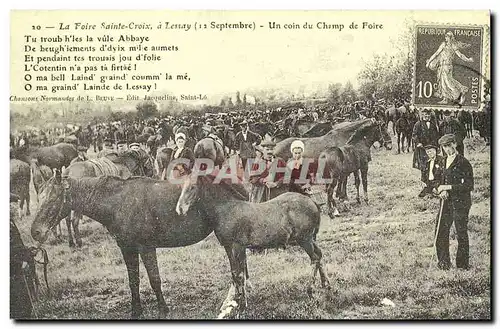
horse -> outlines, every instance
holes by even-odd
[[[67,143],[57,143],[59,144],[39,148],[37,147],[20,148],[13,150],[13,157],[28,163],[31,164],[34,160],[39,165],[45,165],[52,169],[56,168],[60,169],[64,166],[69,166],[71,162],[78,154],[76,147],[74,145]]]
[[[22,211],[26,203],[26,215],[30,215],[30,191],[29,186],[31,179],[31,172],[30,165],[23,161],[16,159],[10,159],[10,192],[20,197],[20,207]]]
[[[141,317],[142,309],[139,291],[139,255],[141,256],[158,303],[159,317],[169,311],[161,289],[161,283],[157,261],[156,248],[171,248],[191,245],[203,240],[213,231],[210,221],[203,217],[195,209],[182,216],[177,215],[175,210],[181,191],[180,187],[167,181],[160,181],[144,177],[134,177],[127,179],[112,176],[86,177],[78,179],[62,176],[60,171],[56,170],[54,175],[46,184],[41,196],[41,202],[31,227],[31,234],[35,241],[42,243],[46,241],[49,230],[64,218],[68,216],[73,209],[102,224],[115,239],[122,253],[127,270],[131,295],[131,318]]]
[[[42,188],[43,184],[51,177],[53,173],[52,171],[48,166],[42,165],[39,166],[35,164],[32,164],[31,169],[33,184],[35,191],[37,195],[37,202],[39,202],[38,198]]]
[[[342,197],[347,197],[346,188],[348,176],[352,173],[354,174],[356,190],[357,190],[357,202],[360,203],[359,187],[360,183],[359,174],[360,172],[363,186],[365,203],[368,203],[367,182],[368,164],[371,160],[371,156],[370,147],[377,141],[382,145],[387,145],[391,143],[385,124],[374,122],[372,124],[359,129],[351,136],[344,146],[338,147],[330,147],[321,153],[318,161],[325,164],[325,171],[332,181],[327,187],[328,202],[329,210],[329,216],[333,218],[338,213],[333,196],[333,191],[338,183],[339,184],[341,193],[336,192]]]
[[[200,158],[209,159],[214,162],[214,166],[218,166],[221,168],[225,160],[224,146],[220,143],[214,139],[210,137],[205,137],[196,143],[193,154],[195,158]]]
[[[89,177],[95,177],[107,175],[116,176],[124,178],[130,177],[134,175],[152,177],[153,175],[153,164],[146,151],[142,150],[128,150],[119,155],[114,155],[113,160],[109,160],[111,155],[102,158],[89,160],[80,162],[76,162],[64,169],[64,174],[74,178]],[[66,222],[68,233],[69,246],[74,248],[75,244],[71,230],[73,229],[74,234],[77,247],[83,246],[79,230],[79,223],[82,218],[82,214],[76,210],[71,216],[66,217]]]
[[[229,259],[235,293],[234,300],[238,314],[247,307],[245,287],[245,282],[248,276],[246,256],[246,248],[272,248],[285,247],[291,243],[295,243],[302,247],[309,256],[313,265],[313,276],[308,288],[311,293],[317,272],[319,271],[323,287],[329,287],[329,282],[321,263],[322,253],[315,241],[315,236],[319,229],[320,223],[320,209],[309,197],[298,193],[288,192],[266,202],[260,203],[248,202],[245,195],[238,193],[237,187],[242,185],[225,183],[219,184],[214,184],[214,178],[210,176],[203,176],[195,179],[186,175],[179,199],[176,206],[176,212],[180,215],[188,214],[191,209],[195,209],[206,217],[214,228],[214,232],[218,240],[225,250]],[[222,314],[227,310],[222,309]]]
[[[164,170],[167,168],[172,156],[173,149],[170,147],[163,147],[159,149],[158,150],[156,156],[156,161],[158,168],[158,178],[164,181],[165,177],[163,175]]]
[[[401,153],[401,149],[402,149],[404,154],[404,142],[406,139],[406,152],[409,153],[409,149],[411,144],[412,138],[413,127],[409,121],[409,120],[404,117],[400,117],[395,123],[395,129],[397,138],[398,150],[398,154]]]
[[[302,155],[304,158],[317,159],[322,151],[331,146],[339,146],[344,145],[352,134],[358,129],[367,125],[371,125],[373,121],[370,119],[365,119],[352,122],[344,122],[336,124],[328,133],[320,137],[304,138],[299,138],[291,137],[277,143],[274,149],[274,154],[285,161],[291,158],[292,155],[290,149],[291,143],[296,140],[300,140],[304,143],[305,147],[304,151]]]
[[[393,134],[396,135],[395,126],[396,121],[400,118],[401,114],[400,109],[405,107],[403,106],[398,108],[397,109],[395,105],[392,105],[392,106],[386,109],[385,112],[385,122],[388,127],[389,122],[392,122],[392,126]]]
[[[329,132],[332,128],[332,126],[330,122],[318,122],[311,126],[310,129],[305,132],[301,134],[301,137],[319,137],[324,135]]]

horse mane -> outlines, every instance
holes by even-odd
[[[367,133],[369,129],[372,129],[376,124],[377,123],[370,122],[370,124],[359,128],[352,134],[346,143],[346,145],[350,145],[355,144],[363,140]]]
[[[211,196],[217,199],[224,200],[229,198],[244,201],[248,201],[249,199],[248,193],[245,189],[242,184],[234,184],[227,180],[222,179],[219,184],[212,184],[216,177],[209,175],[205,176],[198,177],[197,184],[203,184],[209,186],[209,192]]]

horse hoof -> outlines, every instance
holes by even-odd
[[[163,306],[159,306],[157,318],[160,319],[166,318],[169,312],[169,310],[168,306],[164,305]]]
[[[313,290],[312,286],[309,286],[307,289],[307,294],[309,298],[313,298]]]

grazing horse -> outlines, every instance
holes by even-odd
[[[175,210],[181,191],[180,187],[167,181],[160,181],[143,177],[133,177],[125,180],[118,177],[109,176],[76,178],[62,176],[57,170],[55,176],[49,179],[42,193],[41,202],[31,228],[32,237],[41,244],[47,239],[48,231],[70,213],[73,209],[101,223],[115,239],[121,250],[128,274],[131,295],[132,317],[137,319],[142,313],[142,309],[139,291],[139,254],[142,259],[148,275],[151,286],[157,298],[159,316],[169,311],[162,293],[156,253],[156,248],[171,248],[191,245],[203,240],[214,230],[210,221],[195,210],[189,212],[184,216],[177,215]]]
[[[214,166],[218,166],[221,168],[225,160],[224,146],[220,143],[214,139],[209,137],[207,137],[202,139],[195,145],[194,150],[194,158],[202,158],[209,159],[214,162]]]
[[[64,174],[74,178],[89,177],[96,177],[108,175],[126,178],[133,176],[142,176],[153,177],[153,163],[146,151],[142,150],[128,150],[121,154],[111,160],[107,157],[79,162],[74,163],[64,170]],[[68,233],[69,247],[75,247],[72,232],[72,227],[78,248],[82,246],[82,242],[79,230],[79,223],[82,218],[82,212],[74,211],[73,215],[66,218]],[[117,156],[111,154],[107,156]]]
[[[317,159],[322,151],[331,146],[339,146],[344,145],[353,133],[358,129],[367,125],[371,125],[373,121],[370,119],[364,119],[352,122],[344,122],[336,124],[328,133],[320,137],[304,138],[299,138],[291,137],[277,143],[274,150],[274,154],[285,161],[291,158],[292,155],[290,149],[291,143],[296,140],[300,140],[304,143],[305,147],[303,154],[303,158]]]
[[[347,179],[350,174],[354,174],[356,190],[357,190],[357,202],[360,203],[359,187],[360,185],[359,173],[361,173],[361,179],[363,186],[365,203],[368,203],[367,182],[368,164],[371,160],[371,154],[370,149],[376,141],[387,148],[391,147],[391,139],[387,132],[386,125],[373,121],[372,125],[366,126],[357,130],[350,138],[344,146],[327,148],[319,157],[319,161],[325,164],[326,177],[329,177],[332,181],[327,188],[329,211],[330,218],[339,213],[338,212],[333,196],[333,191],[338,183],[340,187],[340,196],[347,197],[346,191]]]
[[[31,172],[30,165],[23,161],[16,159],[10,159],[10,192],[20,197],[20,207],[22,211],[26,202],[26,215],[30,215],[30,191],[29,186],[31,178]]]
[[[293,242],[301,246],[309,256],[313,265],[313,276],[308,289],[311,290],[318,270],[324,287],[329,285],[328,280],[321,263],[322,253],[314,239],[320,225],[320,208],[308,197],[298,193],[288,192],[266,202],[260,203],[252,203],[247,201],[246,197],[235,188],[242,185],[224,183],[220,184],[214,184],[214,178],[207,176],[200,177],[196,180],[186,175],[180,197],[177,203],[176,212],[181,215],[188,214],[190,209],[195,209],[207,218],[213,227],[217,239],[225,249],[229,260],[233,282],[236,294],[235,299],[237,312],[243,311],[247,305],[245,289],[245,282],[248,273],[246,265],[246,248],[272,248],[285,247]]]

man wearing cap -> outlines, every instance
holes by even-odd
[[[453,134],[455,137],[457,145],[457,150],[459,154],[464,155],[464,145],[463,141],[466,136],[466,132],[465,128],[462,123],[457,120],[449,110],[445,110],[443,114],[444,116],[444,121],[440,124],[439,129],[440,138],[441,137],[447,134]]]
[[[468,217],[471,204],[471,192],[474,187],[473,169],[469,161],[457,151],[457,144],[454,135],[450,134],[446,134],[439,139],[439,145],[443,148],[445,155],[444,162],[445,166],[441,180],[441,184],[437,187],[437,192],[442,200],[442,211],[441,218],[438,218],[437,228],[436,249],[438,260],[438,267],[445,270],[449,269],[451,265],[449,251],[449,236],[451,225],[455,223],[458,245],[456,260],[456,268],[469,269],[469,242],[467,229]]]
[[[139,150],[141,149],[141,145],[139,143],[135,142],[134,142],[130,144],[129,147],[130,150]]]
[[[77,162],[82,162],[88,160],[88,158],[86,154],[87,148],[83,146],[79,146],[77,147],[78,155],[72,161],[71,159],[70,165]]]
[[[119,140],[117,143],[117,151],[119,154],[125,152],[127,149],[127,141],[123,140]]]
[[[421,120],[415,123],[413,130],[412,139],[415,147],[414,151],[413,160],[413,168],[419,169],[421,172],[421,180],[424,181],[427,179],[424,176],[423,171],[426,166],[428,158],[426,152],[424,148],[425,145],[437,145],[438,140],[439,136],[437,129],[435,125],[431,123],[430,109],[424,109],[422,112]]]
[[[443,170],[444,170],[444,166],[443,157],[437,154],[438,146],[430,144],[424,147],[428,158],[426,165],[422,171],[422,181],[425,185],[425,186],[418,196],[423,197],[428,194],[432,194],[433,190],[437,188],[440,184]]]
[[[254,158],[254,147],[260,143],[261,139],[260,135],[257,134],[249,130],[248,120],[245,120],[240,123],[241,131],[236,134],[235,138],[235,142],[238,154],[242,162],[243,169],[246,170],[247,166],[247,162],[249,158]]]
[[[252,185],[250,196],[250,201],[258,203],[267,201],[277,196],[273,192],[283,185],[284,176],[284,172],[270,173],[277,168],[286,168],[286,162],[282,159],[274,156],[273,151],[276,144],[269,138],[265,138],[260,145],[256,145],[256,152],[261,153],[261,157],[256,157],[252,165],[252,172],[262,172],[259,174],[250,176],[249,181]]]

